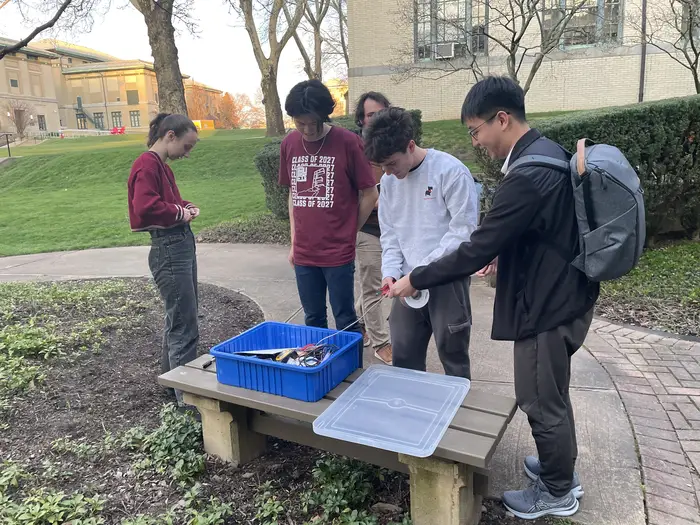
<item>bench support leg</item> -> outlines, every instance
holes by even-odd
[[[244,464],[262,455],[266,449],[266,436],[251,431],[248,425],[249,419],[249,409],[224,403],[220,401],[191,394],[184,393],[184,403],[194,405],[201,414],[204,446],[205,452],[238,466]]]
[[[474,470],[469,466],[432,458],[417,458],[400,454],[398,459],[409,467],[410,476],[411,518],[414,525],[477,525],[481,515],[482,495],[475,495]]]

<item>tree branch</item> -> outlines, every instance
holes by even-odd
[[[289,40],[296,31],[302,18],[303,17],[306,5],[306,0],[296,0],[296,7],[294,16],[291,23],[289,24],[283,36],[274,49],[271,42],[270,40],[271,58],[278,62],[281,52]],[[275,0],[275,3],[285,1],[283,0]],[[277,15],[279,15],[278,11]]]
[[[297,31],[294,30],[293,37],[304,62],[304,70],[308,77],[310,79],[314,78],[310,58],[302,41]],[[288,25],[292,25],[292,18],[290,14],[286,4],[283,4],[283,9]]]
[[[47,29],[53,27],[68,7],[72,2],[72,0],[65,0],[52,19],[36,28],[25,38],[16,44],[3,48],[0,52],[0,60],[4,58],[8,54],[13,53],[25,47],[39,34]]]

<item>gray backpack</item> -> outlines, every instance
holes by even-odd
[[[582,138],[577,145],[577,151],[568,162],[541,155],[531,155],[520,158],[507,168],[509,172],[517,167],[530,166],[541,166],[569,173],[572,180],[575,209],[579,231],[579,255],[570,263],[585,274],[590,281],[598,282],[616,279],[626,274],[637,265],[645,243],[646,235],[643,193],[637,172],[618,149],[609,145],[597,144]]]

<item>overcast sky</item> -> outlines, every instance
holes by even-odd
[[[194,37],[183,31],[176,37],[181,71],[199,81],[221,90],[233,93],[246,93],[253,98],[260,82],[260,75],[248,35],[241,23],[220,0],[208,0],[204,2],[195,2],[195,17],[199,20],[200,32],[199,37]],[[107,15],[96,20],[91,33],[78,35],[42,33],[36,39],[54,37],[89,47],[123,59],[139,59],[153,62],[143,17],[125,0],[116,0]],[[281,57],[278,89],[283,103],[287,93],[294,84],[305,79],[300,56],[294,41],[290,40]],[[25,24],[16,7],[11,3],[0,10],[0,35],[17,40],[25,37],[34,28]]]

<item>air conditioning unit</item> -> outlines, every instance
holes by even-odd
[[[435,59],[440,60],[445,60],[454,58],[455,54],[455,43],[441,43],[439,44],[435,44],[434,53]]]

